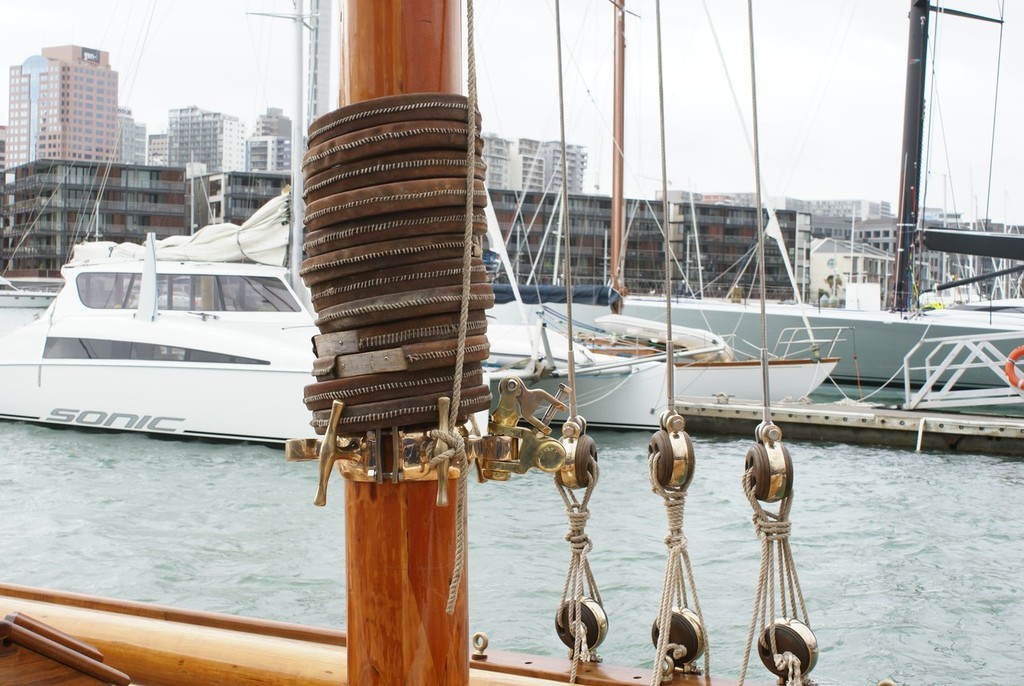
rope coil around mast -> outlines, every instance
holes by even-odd
[[[314,338],[316,382],[305,388],[304,399],[313,416],[312,426],[322,435],[328,428],[331,402],[345,398],[337,429],[352,434],[373,430],[382,424],[403,429],[437,427],[438,397],[452,395],[449,426],[456,427],[474,412],[489,409],[491,397],[480,366],[489,353],[484,310],[493,304],[493,295],[476,245],[485,231],[482,144],[476,129],[478,113],[465,97],[454,94],[425,93],[390,96],[362,102],[332,112],[311,123],[309,147],[303,161],[306,207],[306,256],[299,274],[310,289],[320,335]]]

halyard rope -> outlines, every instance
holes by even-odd
[[[679,664],[680,658],[689,663],[683,647],[669,643],[673,606],[686,607],[688,603],[686,581],[693,592],[694,607],[700,623],[701,642],[704,646],[704,674],[710,674],[710,652],[702,610],[696,590],[695,580],[687,549],[687,540],[683,531],[686,489],[662,486],[658,477],[658,464],[662,456],[657,450],[649,455],[648,464],[652,491],[662,497],[666,510],[669,532],[664,539],[669,552],[666,564],[665,576],[657,621],[659,632],[650,686],[656,686],[663,681],[671,681],[672,673],[663,674],[665,656],[671,648],[675,664]]]
[[[571,659],[570,683],[575,683],[580,661],[590,661],[592,657],[587,642],[587,628],[582,619],[582,600],[586,596],[603,605],[587,556],[592,548],[592,542],[584,530],[590,515],[588,504],[599,477],[599,468],[596,461],[590,461],[589,481],[582,500],[578,500],[572,489],[568,488],[556,477],[555,482],[565,506],[570,528],[564,539],[570,544],[570,561],[559,607],[559,618],[565,603],[569,601],[566,628],[574,640]]]
[[[475,65],[474,8],[473,0],[466,0],[468,97],[467,114],[468,129],[467,133],[466,196],[462,291],[463,295],[460,312],[458,346],[455,370],[455,378],[449,423],[453,434],[456,425],[462,378],[470,296],[474,207],[475,169],[475,141],[477,134],[476,116],[477,104],[477,89]],[[450,615],[454,613],[458,593],[465,567],[466,523],[468,464],[463,441],[460,435],[456,442],[447,444],[456,448],[453,462],[459,469],[457,492],[455,560],[449,587],[449,594],[446,611]]]

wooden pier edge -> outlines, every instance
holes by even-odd
[[[772,403],[772,419],[782,429],[785,439],[837,442],[909,449],[968,452],[998,455],[1020,455],[1024,450],[1024,419],[1003,416],[909,411],[873,406],[796,403]],[[762,419],[762,406],[742,401],[715,402],[694,398],[677,398],[676,409],[686,420],[687,431],[693,435],[738,435],[753,438],[754,429]]]

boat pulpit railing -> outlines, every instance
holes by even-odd
[[[396,427],[376,429],[359,433],[339,432],[339,420],[345,409],[344,402],[335,400],[323,439],[291,439],[286,444],[286,458],[291,461],[317,460],[319,464],[319,480],[314,505],[325,506],[327,488],[331,473],[336,468],[344,479],[363,482],[438,481],[438,506],[447,506],[447,481],[461,477],[461,468],[444,455],[451,447],[441,436],[448,435],[448,398],[440,398],[438,430],[408,431]],[[458,428],[468,461],[475,464],[479,481],[506,481],[514,474],[526,474],[531,468],[552,474],[562,469],[566,461],[567,447],[574,448],[578,438],[570,437],[560,440],[552,437],[550,423],[557,413],[568,409],[565,402],[571,388],[562,384],[556,397],[541,389],[529,389],[518,377],[508,377],[499,384],[499,401],[490,421],[488,435],[472,436],[467,425]],[[540,416],[535,415],[545,402],[547,406]],[[384,440],[384,432],[390,432],[391,440]]]

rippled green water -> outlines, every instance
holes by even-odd
[[[312,463],[286,463],[281,452],[266,447],[163,440],[134,435],[88,433],[0,422],[0,581],[340,628],[345,622],[343,487],[335,483],[326,509],[312,507],[316,476]],[[792,546],[821,655],[814,676],[820,684],[871,684],[888,677],[900,684],[1024,684],[1021,649],[1024,639],[1024,518],[1020,504],[1024,480],[1024,460],[962,454],[916,453],[832,444],[791,444],[796,480]],[[559,655],[565,653],[552,628],[569,559],[563,504],[549,477],[530,475],[505,484],[470,484],[470,631],[487,631],[493,649]],[[648,665],[654,653],[648,636],[660,597],[665,556],[666,513],[647,482],[646,432],[596,432],[602,475],[591,503],[592,567],[610,618],[610,635],[599,651],[610,663]],[[695,436],[697,468],[686,508],[686,534],[711,643],[713,676],[737,677],[752,607],[760,551],[739,482],[748,439],[705,439]],[[754,682],[772,682],[754,659],[748,679]]]
[[[326,510],[312,507],[316,469],[309,463],[286,463],[278,451],[264,447],[161,440],[4,423],[0,425],[0,531],[4,581],[319,625],[344,626],[343,489],[336,483]],[[1024,484],[1024,461],[973,455],[916,454],[829,445],[790,444],[797,471],[792,546],[821,654],[815,674],[819,683],[872,684],[887,676],[903,684],[1024,684],[1019,652],[1024,632],[1024,550],[1019,495]],[[470,630],[487,632],[495,649],[558,655],[564,652],[552,628],[569,558],[563,504],[549,478],[535,474],[506,484],[470,484]],[[610,618],[611,632],[601,651],[609,663],[648,664],[651,658],[650,628],[659,601],[665,555],[665,510],[647,482],[646,434],[597,432],[602,476],[591,503],[592,566]],[[696,439],[697,473],[687,502],[686,531],[712,645],[712,669],[715,676],[737,676],[752,605],[760,553],[739,481],[747,441]],[[753,665],[751,680],[766,681],[759,665]]]

